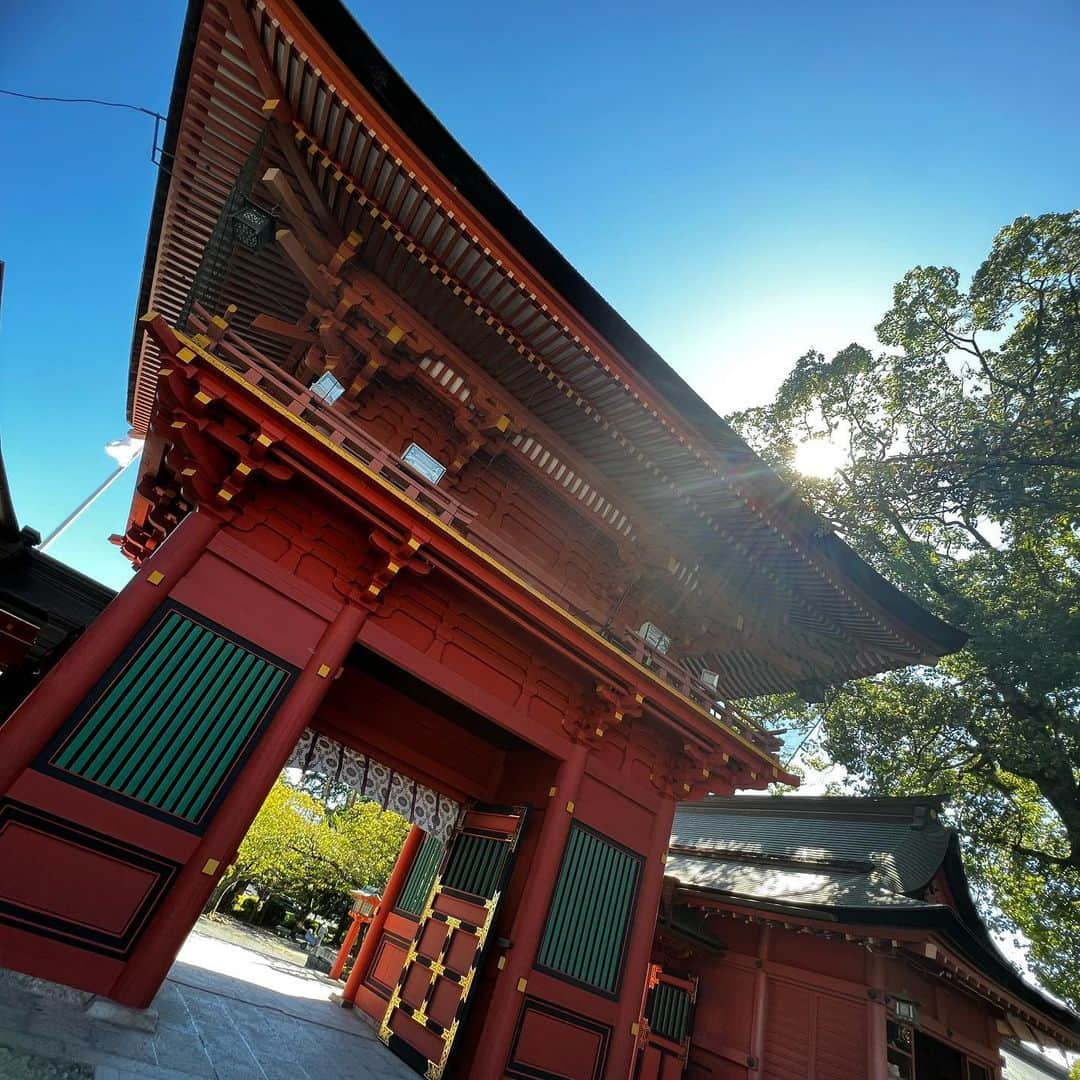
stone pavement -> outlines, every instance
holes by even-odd
[[[415,1080],[415,1075],[376,1040],[373,1023],[359,1010],[343,1010],[329,1001],[329,994],[340,985],[317,973],[196,932],[189,937],[152,1005],[158,1016],[155,1032],[145,1032],[90,1018],[85,1011],[91,995],[0,969],[0,1078],[69,1077],[93,1076],[98,1080],[374,1080]],[[61,1070],[60,1064],[85,1067]]]

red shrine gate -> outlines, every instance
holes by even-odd
[[[387,894],[388,917],[369,936],[350,989],[358,1004],[380,1019],[388,1043],[417,1066],[440,1068],[454,1046],[475,1076],[589,1066],[596,1076],[622,1076],[629,1064],[675,799],[692,789],[731,788],[735,775],[775,775],[766,753],[501,566],[447,523],[461,512],[443,492],[412,477],[405,491],[344,450],[337,432],[322,433],[332,410],[315,401],[304,416],[279,406],[253,381],[156,317],[146,323],[165,354],[156,426],[173,434],[172,465],[215,498],[188,515],[0,732],[3,748],[0,853],[5,869],[0,917],[0,963],[142,1006],[148,1004],[279,771],[308,727],[470,808],[448,846],[430,903],[410,916]],[[417,843],[403,853],[402,872],[410,870]],[[233,488],[227,511],[216,496]]]
[[[373,938],[359,1004],[381,1019],[389,1044],[412,1063],[442,1065],[453,1046],[477,1077],[537,1066],[553,1071],[591,1061],[596,1075],[621,1075],[629,1061],[675,798],[692,787],[731,787],[735,768],[775,771],[764,752],[507,571],[446,522],[460,512],[448,496],[413,477],[406,491],[344,451],[338,433],[322,434],[332,410],[316,401],[303,416],[283,408],[209,350],[152,317],[147,324],[165,354],[156,428],[173,433],[172,465],[215,498],[187,517],[3,729],[0,962],[137,1005],[148,1004],[278,772],[308,726],[472,808],[448,848],[431,903],[418,912],[411,938],[383,927]],[[217,495],[234,487],[226,513]]]
[[[0,730],[0,964],[147,1006],[277,775],[308,730],[467,811],[441,857],[413,829],[346,987],[346,997],[379,1019],[387,1042],[431,1077],[450,1066],[469,1077],[626,1077],[632,1059],[675,801],[782,778],[773,754],[780,744],[730,706],[731,698],[820,684],[941,656],[960,640],[860,564],[592,291],[452,141],[336,2],[193,0],[186,24],[148,255],[128,405],[135,430],[149,435],[123,548],[139,572]]]

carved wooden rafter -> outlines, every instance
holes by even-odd
[[[367,211],[373,223],[394,231],[395,238],[412,252],[423,247],[401,229],[401,223],[392,216],[394,208],[374,206],[338,162],[333,161],[322,146],[297,123],[265,55],[243,0],[225,0],[228,13],[261,88],[267,93],[266,114],[274,118],[274,139],[325,236],[336,238],[339,227],[311,174],[321,167],[343,181],[346,194],[356,199]],[[466,290],[463,301],[504,337],[592,419],[601,424],[625,450],[643,462],[672,493],[701,517],[722,537],[727,537],[720,522],[714,522],[700,505],[644,456],[610,421],[527,346],[504,327],[500,327],[493,313],[481,310]],[[852,650],[856,645],[832,617],[824,617],[803,596],[758,560],[753,551],[740,549],[740,555],[768,578],[788,603],[829,626],[839,650]],[[695,447],[642,397],[641,404],[665,425],[684,447],[769,523],[769,515],[739,489],[737,482],[730,477],[731,470],[712,461],[700,447]],[[450,268],[435,265],[426,253],[419,255],[419,264],[457,290]],[[325,349],[325,340],[311,356],[334,359],[337,354]],[[817,571],[841,592],[845,591],[820,567]],[[690,566],[676,559],[679,574],[693,572]],[[632,389],[623,376],[616,376],[630,393]],[[794,549],[802,553],[799,542],[788,539]],[[294,211],[301,205],[294,192]],[[476,450],[471,439],[468,444],[471,452]]]
[[[208,510],[227,521],[237,518],[254,477],[281,483],[293,478],[295,472],[272,451],[282,436],[271,427],[246,424],[233,412],[219,407],[228,398],[228,389],[213,373],[193,368],[188,354],[162,318],[155,315],[144,321],[166,360],[160,371],[153,430],[170,444],[164,459],[178,480],[186,505]],[[335,568],[333,584],[340,596],[369,608],[375,608],[402,571],[424,576],[432,567],[420,550],[430,538],[424,530],[415,528],[399,538],[384,529],[374,528],[367,537],[376,556],[373,564],[365,569],[363,560],[353,558]],[[159,499],[170,516],[170,528],[180,520],[172,511],[177,493],[170,489],[144,491],[147,498]],[[220,318],[215,324],[219,333],[212,330],[201,337],[223,336],[228,324]]]
[[[395,379],[417,379],[452,409],[455,426],[468,439],[467,452],[450,463],[450,474],[458,472],[472,454],[483,446],[491,453],[504,451],[509,437],[526,446],[543,438],[567,455],[573,453],[542,422],[517,405],[511,405],[498,384],[373,274],[348,262],[356,238],[349,238],[331,252],[332,265],[319,267],[289,231],[279,234],[306,279],[319,287],[319,298],[309,309],[319,328],[303,328],[261,315],[253,323],[257,328],[305,344],[318,359],[308,362],[313,374],[325,369],[346,376],[342,356],[351,348],[356,350],[351,369],[357,371],[346,395],[355,398],[379,368]],[[721,631],[714,612],[730,609],[733,596],[747,611],[754,611],[749,595],[696,570],[694,581],[683,586],[688,609],[682,622],[711,635],[699,650],[727,646],[765,652],[800,681],[813,674],[791,654],[794,648],[830,667],[836,658],[814,645],[803,632],[788,628],[782,639],[768,629],[769,621],[763,613],[744,619],[741,629],[733,619]],[[643,558],[642,546],[623,536],[617,549],[627,571],[638,575],[647,563],[659,568],[663,556],[655,550],[651,559]],[[582,502],[540,460],[532,472],[580,511]],[[578,469],[595,481],[595,473],[578,465]],[[595,516],[586,510],[582,516],[592,524]]]

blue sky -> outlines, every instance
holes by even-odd
[[[371,36],[468,150],[568,257],[720,412],[767,400],[797,355],[813,346],[829,351],[856,339],[868,341],[896,280],[915,263],[948,263],[970,273],[984,255],[997,228],[1020,214],[1073,208],[1080,169],[1076,59],[1080,52],[1080,8],[1074,3],[782,3],[657,5],[653,3],[419,3],[352,5]],[[20,519],[46,533],[111,470],[103,443],[123,435],[128,358],[155,171],[149,160],[151,120],[128,112],[0,100],[5,153],[0,171],[0,256],[7,264],[0,330],[0,436]],[[32,93],[110,98],[165,111],[184,8],[178,1],[11,0],[0,6],[0,86]],[[131,483],[126,476],[52,549],[54,554],[114,587],[130,573],[106,537],[124,528]]]

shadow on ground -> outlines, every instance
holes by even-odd
[[[372,1022],[358,1010],[342,1010],[328,1000],[337,984],[322,975],[195,932],[189,938],[152,1005],[159,1015],[155,1033],[132,1030],[89,1018],[84,1011],[89,996],[60,987],[33,985],[23,976],[0,970],[0,1047],[60,1063],[94,1066],[96,1080],[189,1080],[194,1077],[215,1080],[415,1080],[415,1075],[377,1041]],[[90,1072],[57,1072],[57,1080],[80,1080]]]

